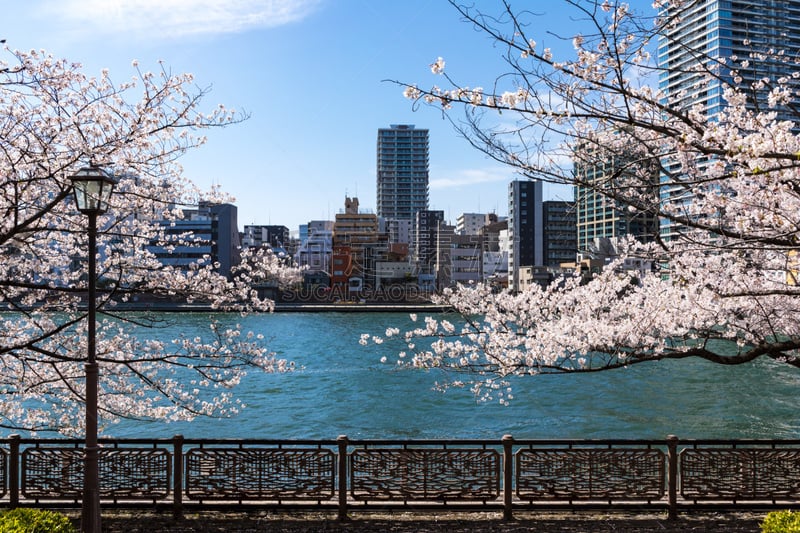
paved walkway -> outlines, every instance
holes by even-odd
[[[202,532],[237,533],[282,532],[294,533],[307,532],[404,532],[413,533],[440,532],[444,533],[495,532],[511,533],[526,532],[557,533],[590,532],[649,532],[668,533],[697,532],[726,533],[758,533],[765,513],[719,513],[685,514],[675,521],[668,521],[665,515],[641,513],[538,513],[534,515],[520,513],[514,522],[504,522],[498,513],[354,513],[352,519],[345,522],[337,521],[335,515],[323,513],[248,513],[208,512],[189,514],[182,520],[174,521],[168,513],[137,512],[104,513],[103,531],[109,533],[198,533]]]

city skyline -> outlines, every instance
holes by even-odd
[[[131,63],[137,59],[141,69],[193,73],[198,87],[211,89],[203,108],[212,109],[218,104],[250,113],[247,122],[210,132],[208,144],[182,158],[186,176],[205,189],[215,184],[234,196],[242,224],[281,224],[293,229],[311,220],[331,220],[342,209],[345,197],[359,197],[362,208],[376,210],[375,131],[391,124],[412,124],[430,131],[430,209],[443,210],[448,221],[465,212],[492,212],[507,215],[507,184],[519,176],[509,168],[482,155],[458,135],[439,110],[422,105],[416,109],[392,80],[430,86],[440,81],[427,67],[440,56],[446,60],[448,71],[466,83],[488,87],[505,70],[502,54],[486,36],[474,31],[446,1],[416,0],[401,3],[360,0],[240,0],[222,4],[208,0],[142,0],[138,1],[34,0],[4,6],[5,19],[11,21],[0,33],[10,49],[43,49],[55,56],[82,63],[88,76],[97,76],[105,67],[118,84],[137,74]],[[540,43],[570,54],[571,40],[581,23],[545,5]],[[570,199],[572,189],[545,184],[544,199]],[[650,1],[636,0],[630,4],[642,13],[651,13]],[[484,3],[480,9],[495,11],[495,3]]]

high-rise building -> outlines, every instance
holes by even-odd
[[[680,9],[680,23],[672,25],[659,39],[658,60],[661,71],[658,87],[665,92],[665,97],[671,100],[679,96],[684,108],[697,103],[704,103],[708,115],[721,111],[724,105],[722,95],[725,83],[747,88],[767,76],[772,79],[789,74],[796,69],[793,61],[782,61],[775,57],[750,57],[753,52],[783,51],[783,57],[795,58],[800,50],[800,3],[796,0],[759,0],[743,1],[702,0],[682,4],[678,9],[667,3],[666,13],[672,15],[671,10]],[[722,60],[728,66],[719,70],[719,76],[710,81],[699,66],[702,61],[706,68]],[[731,68],[735,68],[742,79],[736,83],[731,76]],[[746,60],[749,66],[744,67],[739,63]]]
[[[543,191],[542,182],[537,180],[514,180],[509,185],[509,208],[508,227],[510,246],[508,263],[509,273],[509,288],[516,291],[520,290],[519,277],[521,267],[528,266],[539,266],[544,265],[544,252],[542,195]]]
[[[378,130],[377,147],[377,216],[389,220],[409,220],[414,221],[416,213],[428,209],[429,175],[429,133],[427,129],[418,129],[413,125],[391,125],[390,128],[382,128]]]
[[[785,60],[800,55],[800,3],[796,0],[753,0],[747,1],[699,0],[675,6],[671,3],[666,3],[664,15],[673,15],[676,8],[680,10],[678,23],[671,26],[660,36],[658,46],[658,62],[660,69],[659,87],[670,104],[686,110],[696,104],[703,104],[709,117],[724,108],[723,92],[726,84],[737,85],[745,90],[764,78],[775,80],[782,76],[789,76],[797,69],[794,60]],[[660,192],[662,201],[679,205],[692,199],[692,192],[679,186],[665,185]],[[672,238],[680,227],[662,219],[660,232],[665,239]],[[715,76],[708,77],[706,69],[722,64]],[[733,79],[731,71],[734,67],[741,79]],[[783,52],[783,60],[774,53]],[[768,91],[759,91],[765,99]]]
[[[629,235],[636,237],[641,242],[650,242],[655,239],[655,234],[658,229],[658,218],[653,214],[638,212],[632,212],[623,205],[619,205],[616,201],[603,195],[593,186],[600,183],[602,188],[613,182],[609,177],[635,171],[633,163],[616,159],[603,159],[603,156],[593,157],[591,147],[580,147],[581,157],[575,159],[574,172],[576,180],[579,184],[574,187],[575,203],[575,223],[577,227],[577,248],[579,252],[586,252],[595,240],[605,238],[611,239]],[[658,173],[654,164],[651,196],[654,202],[658,199]]]
[[[561,264],[575,261],[577,252],[576,214],[574,202],[550,200],[542,202],[544,232],[543,230],[544,265],[553,269],[559,269]]]

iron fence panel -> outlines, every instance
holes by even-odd
[[[351,495],[358,500],[376,499],[429,500],[492,500],[498,498],[500,491],[500,455],[496,450],[486,449],[356,449],[350,455],[351,477]]]
[[[167,450],[161,449],[101,449],[99,453],[100,495],[104,498],[148,499],[165,498],[169,495],[171,455]],[[84,468],[84,453],[82,449],[72,448],[27,448],[22,453],[22,494],[28,498],[71,499],[81,498],[83,490]]]
[[[223,500],[258,499],[276,499],[280,500],[297,499],[327,500],[334,497],[336,459],[333,451],[325,449],[270,449],[258,448],[240,449],[218,448],[195,448],[187,451],[185,489],[187,497],[195,499],[219,499]]]
[[[594,449],[572,448],[568,449],[521,449],[516,454],[516,491],[519,498],[530,500],[579,500],[584,499],[607,500],[649,500],[662,498],[665,493],[665,453],[656,449]]]
[[[751,500],[796,499],[800,497],[800,449],[738,448],[721,448],[691,449],[687,448],[680,452],[680,491],[684,498],[696,500]]]
[[[8,492],[9,464],[9,455],[8,451],[4,450],[0,450],[0,498],[4,497]]]

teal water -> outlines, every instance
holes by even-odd
[[[383,355],[393,362],[401,346],[389,344],[362,346],[357,342],[361,333],[382,335],[388,326],[410,326],[408,315],[396,313],[280,313],[254,316],[223,315],[222,320],[241,324],[247,329],[264,334],[272,351],[303,368],[287,374],[250,374],[235,392],[249,407],[232,419],[197,419],[190,423],[124,421],[107,429],[106,434],[121,437],[169,437],[178,433],[190,438],[330,439],[343,434],[351,438],[498,438],[507,433],[517,438],[662,438],[671,433],[683,438],[800,438],[800,371],[764,360],[732,368],[699,361],[669,361],[592,374],[531,376],[514,380],[514,399],[508,407],[495,403],[479,403],[468,389],[451,389],[444,393],[432,389],[438,373],[400,368],[379,361]],[[170,327],[155,334],[167,337],[179,331],[191,337],[207,330],[207,314],[169,314]]]

